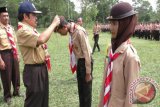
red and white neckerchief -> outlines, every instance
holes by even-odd
[[[73,44],[71,36],[71,33],[75,30],[75,26],[77,26],[73,23],[71,23],[70,33],[71,31],[70,35],[69,42],[69,46],[70,58],[70,67],[73,74],[74,74],[75,70],[76,72],[77,67],[77,63],[75,55],[73,51]]]
[[[48,54],[48,49],[47,44],[43,44],[42,47],[44,50],[45,48],[45,61],[49,72],[50,70],[51,72],[51,61],[49,60],[51,60],[50,57],[49,52]]]
[[[111,89],[112,76],[113,68],[113,61],[117,58],[119,58],[117,57],[121,54],[119,53],[114,53],[114,55],[111,48],[109,55],[108,62],[109,62],[107,67],[104,69],[107,70],[107,74],[105,79],[104,88],[104,96],[103,103],[103,107],[108,107],[108,102],[110,97]]]
[[[16,47],[16,46],[13,35],[13,29],[9,26],[8,26],[4,29],[6,29],[6,32],[10,43],[12,47],[12,50],[14,58],[18,58],[18,51]]]
[[[48,71],[51,71],[51,65],[50,56],[48,52],[48,49],[47,44],[43,44],[42,47],[45,51],[45,62],[47,66]],[[19,23],[18,26],[18,30],[22,28],[23,26],[23,25]],[[39,34],[36,29],[33,29],[33,33],[35,33],[39,35]]]

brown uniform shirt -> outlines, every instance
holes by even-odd
[[[44,63],[45,59],[45,52],[43,48],[42,49],[42,45],[37,46],[39,47],[36,46],[37,44],[38,39],[39,35],[40,34],[35,33],[33,27],[30,27],[32,26],[25,24],[27,23],[23,23],[19,22],[19,25],[23,26],[19,29],[18,28],[17,35],[17,39],[20,50],[23,58],[24,64],[35,64]]]
[[[88,36],[84,28],[80,26],[78,26],[71,35],[71,37],[73,44],[73,51],[77,59],[81,58],[85,58],[86,73],[91,73],[91,54],[92,52],[91,47],[89,43]]]
[[[1,22],[0,25],[0,50],[12,49],[12,47],[8,38],[5,27]],[[12,35],[14,36],[14,40],[16,43],[16,38],[14,29],[12,28],[14,27],[10,27],[14,30],[12,30]],[[9,24],[8,26],[10,26]]]
[[[99,34],[99,33],[101,29],[99,25],[94,25],[93,30],[94,35],[95,34]]]
[[[127,44],[127,42],[125,42],[119,46],[116,50],[115,52],[119,52],[121,53],[118,58],[113,61],[113,67],[111,89],[111,95],[109,100],[109,104],[108,107],[134,107],[137,105],[129,104],[129,91],[131,83],[138,78],[140,69],[140,62],[139,58],[135,49],[131,44]],[[103,106],[104,88],[104,80],[103,83],[100,99],[101,99],[99,106],[99,107],[103,107],[102,104]],[[104,72],[104,78],[106,78],[106,72]]]

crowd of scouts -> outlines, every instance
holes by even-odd
[[[160,39],[160,22],[158,21],[154,21],[156,22],[150,22],[142,23],[138,23],[135,28],[135,30],[133,36],[134,37],[138,37],[140,39],[152,40],[159,41]],[[110,32],[109,24],[105,24],[107,25],[101,25],[102,32]]]
[[[9,16],[8,11],[6,7],[1,7],[0,10],[0,72],[2,83],[4,96],[4,100],[7,104],[11,104],[11,98],[14,96],[21,96],[19,89],[20,89],[19,57],[21,53],[24,65],[23,72],[23,82],[26,89],[25,96],[24,107],[49,107],[49,92],[48,71],[51,70],[50,56],[48,52],[47,43],[51,36],[53,32],[61,34],[62,36],[66,36],[69,32],[70,38],[70,53],[72,62],[76,62],[74,67],[73,65],[73,70],[76,70],[77,75],[77,79],[79,100],[79,107],[92,107],[92,83],[93,61],[92,56],[94,52],[96,47],[100,50],[98,43],[100,28],[96,21],[93,30],[93,38],[95,42],[93,49],[92,50],[88,38],[88,34],[82,26],[82,18],[78,18],[77,23],[66,21],[65,17],[56,15],[50,25],[41,34],[36,30],[37,24],[37,14],[43,13],[35,8],[34,4],[29,1],[25,1],[20,4],[18,10],[18,26],[16,34],[9,22]],[[130,37],[134,34],[143,36],[147,39],[152,39],[159,40],[159,37],[155,36],[149,36],[159,33],[159,25],[155,23],[152,32],[145,37],[147,29],[149,30],[149,25],[143,29],[144,33],[139,33],[139,30],[143,28],[144,24],[138,24],[136,27],[137,21],[137,13],[129,3],[121,2],[114,5],[111,9],[110,14],[107,18],[111,23],[107,26],[107,30],[111,32],[111,46],[108,47],[104,70],[100,95],[98,107],[134,107],[137,105],[129,103],[129,97],[130,85],[133,81],[139,77],[140,65],[140,60],[136,50],[133,46],[130,41]],[[11,93],[11,82],[13,85],[13,93]],[[16,43],[19,47],[19,51],[17,50]]]
[[[144,23],[140,23],[136,25],[134,36],[135,37],[146,39],[150,40],[154,40],[159,41],[160,39],[160,24],[157,20],[157,22]]]

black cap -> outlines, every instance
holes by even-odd
[[[37,11],[37,10],[34,4],[29,1],[25,1],[21,3],[20,4],[20,5],[18,9],[18,14],[25,13],[43,13],[41,11]]]
[[[0,13],[4,12],[8,12],[7,7],[0,7]]]
[[[133,15],[137,13],[136,10],[135,12],[133,8],[129,3],[125,2],[121,2],[116,4],[111,8],[110,15],[110,16],[106,18],[109,20],[116,20],[125,18]]]

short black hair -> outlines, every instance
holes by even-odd
[[[55,32],[59,31],[57,30],[63,28],[64,26],[68,24],[68,23],[65,18],[64,16],[59,16],[60,20],[60,22],[59,26],[56,27],[54,31]]]
[[[0,13],[4,12],[8,12],[7,7],[0,7]]]
[[[29,18],[29,14],[31,13],[20,13],[19,15],[18,13],[18,19],[19,21],[23,21],[24,17],[24,14],[26,14]]]

